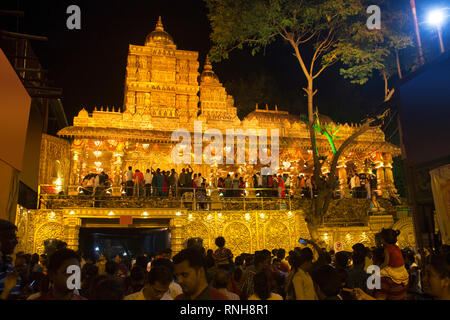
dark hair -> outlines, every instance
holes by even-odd
[[[55,272],[63,265],[64,261],[68,260],[69,259],[76,259],[80,262],[80,258],[76,253],[76,252],[70,249],[65,248],[56,251],[49,257],[48,270],[50,272]]]
[[[385,242],[391,245],[392,245],[396,244],[398,235],[400,234],[400,230],[386,229],[383,228],[381,232],[380,232],[382,239],[384,239]]]
[[[382,248],[377,248],[373,250],[373,260],[374,264],[380,264],[384,263],[385,257],[384,249]]]
[[[364,255],[367,251],[367,249],[362,243],[358,243],[352,246],[353,251],[358,251],[360,253],[364,253]]]
[[[14,224],[7,220],[0,219],[0,236],[2,236],[2,234],[1,233],[14,230],[17,230],[17,228]]]
[[[272,262],[272,264],[275,263],[281,263],[281,260],[278,258],[274,258]]]
[[[82,281],[86,279],[91,278],[98,275],[98,268],[95,264],[91,263],[87,263],[82,267],[81,271],[81,275]]]
[[[224,270],[220,269],[218,269],[215,274],[214,279],[214,287],[218,289],[225,288],[227,288],[229,281],[228,273]]]
[[[121,300],[124,298],[125,290],[125,283],[121,278],[108,276],[98,276],[93,282],[89,297],[91,301],[92,300]]]
[[[285,258],[286,251],[284,249],[280,248],[279,250],[278,248],[277,254],[277,258],[281,259],[281,260]]]
[[[328,265],[325,265],[312,272],[312,277],[313,281],[317,284],[321,291],[326,297],[330,297],[338,295],[340,291],[341,287],[341,278],[338,273],[333,267]]]
[[[235,259],[235,265],[238,266],[242,266],[244,262],[244,258],[241,254],[239,257],[238,255]]]
[[[166,258],[160,258],[155,260],[154,260],[151,265],[153,269],[153,267],[164,267],[168,269],[171,273],[173,276],[174,270],[174,265],[172,261]]]
[[[130,170],[132,170],[132,167],[130,166],[127,168]]]
[[[217,237],[215,240],[215,244],[220,248],[222,248],[225,244],[225,239],[221,236]]]
[[[142,254],[138,256],[137,255],[135,265],[137,265],[143,268],[144,268],[144,271],[147,267],[148,260],[147,257],[144,255]]]
[[[265,271],[263,271],[254,275],[254,291],[257,296],[262,300],[266,300],[270,297],[271,291],[270,293],[269,280]]]
[[[130,273],[130,277],[132,280],[137,282],[142,280],[145,279],[146,274],[146,270],[140,266],[136,265],[131,269]]]
[[[107,274],[112,276],[116,274],[118,269],[118,264],[114,261],[107,261],[105,265],[105,271]]]
[[[173,261],[174,265],[180,264],[181,263],[185,261],[188,261],[190,267],[195,269],[197,270],[201,268],[203,268],[206,274],[205,262],[205,258],[201,251],[199,249],[195,248],[188,248],[181,251],[173,257]]]
[[[254,265],[255,267],[259,264],[264,262],[267,258],[264,253],[263,253],[259,251],[260,252],[255,252],[254,259]]]
[[[276,256],[278,251],[278,249],[273,249],[272,251],[272,255]]]
[[[355,265],[359,266],[364,265],[365,259],[365,255],[358,251],[354,251],[352,255],[353,265]]]
[[[342,251],[335,253],[335,259],[336,267],[345,268],[348,266],[349,257],[347,253],[343,251]]]
[[[157,267],[152,267],[149,273],[148,274],[148,283],[153,285],[157,282],[162,283],[160,284],[166,285],[170,284],[173,280],[173,277],[171,272],[168,268],[161,266],[155,266]]]

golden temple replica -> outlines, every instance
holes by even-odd
[[[298,237],[310,238],[304,216],[305,200],[294,196],[298,174],[312,173],[312,154],[307,126],[299,118],[277,108],[258,107],[242,120],[238,119],[234,99],[227,93],[207,58],[199,75],[199,52],[179,50],[159,19],[156,29],[147,36],[144,45],[130,45],[127,60],[123,112],[113,107],[95,108],[91,114],[84,107],[73,120],[73,126],[62,129],[56,137],[44,135],[42,139],[39,179],[40,189],[38,210],[18,209],[16,223],[19,228],[19,251],[43,253],[43,241],[49,238],[56,238],[67,242],[70,248],[78,249],[80,228],[100,227],[123,228],[169,228],[172,251],[179,252],[189,237],[201,237],[206,248],[215,249],[214,239],[221,235],[235,255],[262,249],[284,248],[289,251],[298,245]],[[285,199],[251,200],[241,199],[236,203],[221,199],[206,211],[170,199],[135,199],[122,196],[121,182],[128,165],[143,172],[150,167],[166,170],[175,169],[179,174],[187,165],[175,165],[171,159],[171,151],[176,143],[171,140],[172,131],[182,128],[194,132],[194,121],[202,121],[203,130],[214,128],[223,132],[227,129],[279,129],[280,150],[279,173],[292,176],[294,197]],[[336,223],[323,226],[320,231],[324,245],[331,249],[337,245],[348,251],[355,242],[362,242],[369,246],[374,246],[374,235],[383,227],[393,227],[401,230],[399,246],[414,246],[412,219],[407,216],[402,217],[386,200],[379,200],[387,209],[385,214],[370,216],[368,199],[351,199],[346,176],[351,172],[370,173],[376,168],[377,192],[385,198],[391,190],[395,190],[392,169],[392,158],[400,155],[400,148],[385,141],[384,133],[379,129],[372,129],[362,135],[347,150],[338,165],[340,199],[334,201],[329,210],[335,221],[345,220],[348,214],[355,223]],[[261,164],[221,165],[191,164],[192,169],[207,179],[213,191],[218,177],[224,177],[228,173],[240,173],[250,189],[253,174],[261,169]],[[92,200],[77,195],[84,175],[105,171],[112,180],[113,188],[109,199],[96,206]],[[337,147],[359,127],[352,124],[337,124],[323,115],[320,120],[340,129],[335,143]],[[326,137],[318,135],[318,149],[321,154],[332,153]],[[132,224],[120,224],[119,217],[132,216]],[[63,191],[63,195],[47,194],[51,186],[58,191]],[[324,174],[329,169],[324,164]]]

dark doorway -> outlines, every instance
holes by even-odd
[[[118,254],[127,257],[135,257],[140,254],[154,255],[163,250],[170,247],[170,231],[166,228],[80,228],[79,237],[79,248],[82,253],[96,259],[97,259],[102,252],[108,258],[113,258]]]

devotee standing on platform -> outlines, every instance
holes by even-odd
[[[353,198],[359,198],[359,197],[360,180],[357,174],[353,173],[351,178],[350,181],[350,185],[352,193]]]
[[[231,178],[230,174],[227,174],[227,178],[226,176],[224,183],[225,187],[225,197],[230,197],[232,196],[232,192],[233,180]]]
[[[150,171],[150,169],[147,169],[145,174],[144,176],[144,180],[145,186],[144,184],[145,191],[145,195],[146,197],[150,197],[151,195],[151,190],[153,175]]]
[[[178,175],[175,170],[176,169],[171,169],[171,173],[169,177],[169,184],[172,195],[172,197],[175,197],[177,193],[176,186],[177,188],[178,182]]]
[[[132,167],[130,166],[129,165],[128,170],[125,174],[125,175],[126,195],[130,197],[131,196],[133,195],[133,176]]]
[[[186,180],[187,176],[185,170],[185,168],[182,168],[182,171],[179,176],[180,196],[182,196],[185,191],[184,188],[186,188]]]
[[[138,197],[141,196],[141,186],[143,182],[144,178],[144,176],[140,170],[136,169],[133,177],[134,181],[135,193],[134,195]]]
[[[239,187],[240,183],[238,178],[238,174],[236,173],[232,181],[233,197],[239,197]]]

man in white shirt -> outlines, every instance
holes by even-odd
[[[145,175],[144,174],[145,192],[145,196],[148,197],[151,195],[151,185],[153,177],[153,175],[150,171],[150,169],[147,169]]]
[[[135,293],[129,295],[124,298],[124,300],[162,300],[163,297],[169,289],[169,286],[173,279],[171,272],[167,268],[158,266],[159,267],[153,267],[148,274],[147,281],[144,286],[141,290]]]
[[[359,198],[359,197],[360,180],[357,174],[353,174],[353,175],[350,180],[350,184],[352,192],[353,198]]]

